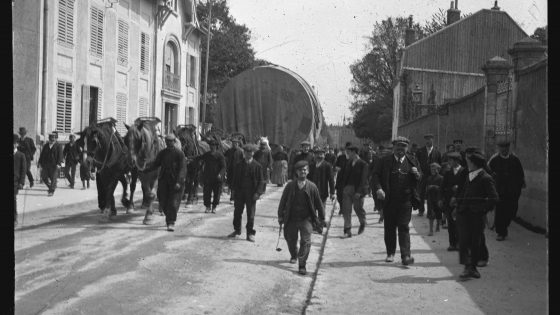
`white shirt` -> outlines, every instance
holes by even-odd
[[[14,148],[14,156],[17,151],[17,148]]]
[[[396,161],[399,161],[397,162],[402,163],[404,160],[405,156],[404,155],[399,159],[395,154],[394,156]]]
[[[461,167],[461,165],[459,165],[455,168],[453,168],[453,174],[455,175],[460,171]]]
[[[56,142],[52,143],[53,144],[49,143],[49,147],[51,150]]]
[[[320,160],[322,161],[316,163],[316,168],[317,168],[321,165],[324,160]]]
[[[297,184],[299,189],[303,189],[304,185],[305,187],[306,181],[305,179],[303,182],[297,181]]]
[[[499,154],[499,156],[505,159],[508,159],[510,156],[510,154],[509,154],[505,156],[501,154]]]
[[[426,147],[428,155],[428,157],[431,153],[433,149],[433,145],[432,147]]]
[[[469,181],[472,181],[483,169],[481,168],[479,169],[478,169],[474,171],[469,172]]]

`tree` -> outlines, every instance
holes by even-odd
[[[210,28],[212,33],[210,41],[208,73],[208,102],[206,122],[213,122],[213,113],[215,113],[215,107],[217,96],[231,78],[246,70],[258,65],[269,64],[264,60],[255,59],[255,53],[250,43],[251,33],[249,29],[243,24],[238,24],[234,18],[230,15],[228,6],[225,0],[214,0],[206,2],[197,2],[197,15],[203,28],[207,28],[208,24],[208,16],[209,6],[208,2],[211,2],[212,8],[212,16]],[[201,63],[202,67],[201,72],[201,94],[204,90],[204,80],[206,60],[206,45],[207,37],[203,34],[201,42]]]
[[[429,21],[428,20],[422,28],[422,32],[419,37],[420,38],[428,36],[442,29],[447,26],[447,10],[440,8],[437,12],[433,14]],[[461,15],[461,19],[463,19],[473,14],[472,13],[469,13]]]
[[[535,29],[534,33],[530,36],[531,38],[539,40],[544,45],[548,45],[548,27],[547,25],[543,27],[539,27]]]

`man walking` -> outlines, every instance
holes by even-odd
[[[373,180],[374,189],[377,195],[378,199],[383,200],[384,228],[384,237],[387,254],[386,262],[393,262],[396,248],[397,229],[402,262],[403,265],[408,265],[414,263],[414,259],[411,255],[410,244],[409,225],[411,218],[412,207],[420,202],[417,191],[418,183],[422,176],[418,169],[419,164],[415,157],[406,153],[410,141],[406,137],[399,136],[393,142],[393,154],[385,156],[381,158],[374,169]]]
[[[48,196],[53,196],[55,190],[56,190],[59,173],[63,160],[63,151],[61,146],[56,142],[56,133],[50,133],[48,136],[48,142],[43,147],[39,158],[38,165],[41,169],[41,176],[42,180],[48,188]]]
[[[366,162],[361,159],[358,155],[359,149],[354,145],[350,145],[346,150],[348,157],[345,167],[342,180],[343,194],[343,201],[341,207],[343,213],[344,223],[344,236],[348,238],[352,237],[351,228],[352,207],[358,217],[360,224],[358,234],[362,234],[364,231],[366,223],[366,218],[365,209],[363,208],[364,198],[367,194],[369,186],[368,183],[368,166]]]
[[[143,170],[144,173],[148,173],[160,167],[158,178],[158,185],[157,194],[161,210],[164,212],[166,219],[167,231],[173,232],[181,199],[183,195],[186,176],[186,159],[184,153],[179,149],[175,147],[175,135],[169,133],[165,138],[166,148],[159,152],[155,160],[152,165]]]
[[[66,178],[69,182],[69,186],[72,190],[74,188],[75,180],[76,167],[78,162],[80,158],[80,155],[78,147],[75,143],[75,135],[71,134],[69,137],[69,142],[64,146],[63,153],[64,158],[65,162],[64,174]]]
[[[309,178],[317,187],[322,203],[323,208],[325,208],[326,201],[329,196],[333,201],[335,197],[334,180],[332,166],[329,162],[325,161],[325,152],[322,148],[317,148],[314,152],[314,156],[315,162],[309,166]],[[322,223],[325,223],[325,213],[324,211],[317,214]]]
[[[461,155],[457,152],[450,152],[447,156],[451,167],[451,171],[447,172],[443,177],[441,188],[441,194],[439,203],[445,214],[447,222],[449,238],[449,244],[448,251],[458,251],[458,238],[456,222],[452,215],[452,212],[455,206],[451,204],[451,200],[456,198],[459,192],[463,191],[463,187],[468,177],[468,170],[460,165]]]
[[[495,221],[495,225],[498,241],[503,241],[508,235],[508,228],[512,220],[517,216],[518,206],[518,201],[520,197],[522,189],[526,187],[524,176],[524,170],[518,157],[510,152],[510,141],[503,141],[498,143],[498,153],[491,157],[488,165],[491,171],[496,184],[496,188],[500,199],[496,205]]]
[[[226,165],[227,169],[226,174],[226,181],[229,189],[230,195],[230,202],[234,201],[234,192],[232,187],[234,168],[235,164],[236,165],[244,159],[243,151],[240,146],[242,141],[238,138],[234,138],[230,141],[232,141],[232,147],[226,151],[224,155],[226,160]]]
[[[216,208],[220,201],[223,180],[225,176],[226,168],[226,163],[224,155],[218,151],[218,142],[214,140],[209,141],[211,151],[205,153],[194,161],[197,163],[199,158],[203,163],[202,179],[203,189],[203,201],[206,208],[205,213],[209,213],[210,212],[215,213]],[[213,200],[211,199],[213,194]]]
[[[261,140],[259,149],[255,152],[254,157],[255,161],[257,161],[261,166],[263,170],[263,174],[265,182],[269,184],[270,174],[273,162],[271,151],[268,148],[268,143],[263,140]]]
[[[291,257],[290,263],[296,263],[296,258],[299,263],[299,272],[302,276],[306,274],[306,263],[311,247],[311,243],[312,221],[316,224],[322,224],[317,222],[316,211],[320,213],[324,213],[323,205],[316,185],[307,179],[308,169],[308,162],[303,160],[296,163],[294,166],[297,177],[295,181],[289,181],[283,192],[278,209],[278,221],[281,227],[285,223],[284,234]],[[299,253],[297,247],[298,231],[300,235],[300,244]]]
[[[263,170],[260,164],[254,160],[253,156],[257,148],[255,144],[247,144],[243,147],[244,153],[244,160],[235,166],[232,187],[235,193],[234,202],[234,214],[233,223],[234,231],[227,237],[236,237],[241,234],[241,229],[242,215],[245,207],[247,212],[247,221],[246,226],[247,236],[247,240],[251,242],[255,242],[256,231],[254,229],[254,221],[256,209],[256,202],[265,191],[266,187],[266,183],[263,176]]]
[[[26,157],[23,153],[18,150],[18,144],[20,136],[14,133],[13,137],[14,157],[14,217],[14,227],[18,225],[17,212],[17,195],[19,190],[22,189],[25,181],[25,177],[27,169],[26,165],[27,161]]]
[[[297,154],[290,163],[288,173],[289,171],[289,179],[294,179],[296,175],[295,172],[294,167],[297,162],[303,160],[307,160],[308,164],[312,164],[313,162],[313,156],[311,152],[310,154],[310,142],[308,141],[302,141],[300,145],[301,149],[301,153]]]
[[[438,149],[434,147],[433,142],[434,137],[433,134],[425,134],[424,138],[426,142],[424,146],[417,151],[416,157],[420,165],[420,170],[424,175],[420,181],[419,189],[420,197],[421,202],[418,211],[418,216],[423,216],[425,211],[426,189],[426,183],[430,173],[430,164],[435,163],[441,164],[441,154]]]
[[[335,181],[336,197],[340,207],[339,215],[342,215],[343,191],[344,190],[343,183],[343,175],[345,166],[348,159],[347,155],[346,150],[341,150],[341,152],[337,158],[334,167],[335,177]],[[352,146],[350,142],[345,143],[345,148]]]
[[[31,165],[31,161],[33,160],[35,152],[36,152],[36,147],[33,139],[27,136],[27,131],[25,127],[19,127],[19,131],[18,150],[25,155],[27,168],[26,170],[26,174],[29,181],[29,188],[32,188],[34,184],[34,179],[32,173],[30,169]]]

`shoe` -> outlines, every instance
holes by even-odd
[[[216,212],[216,206],[212,206],[211,213],[215,214]]]
[[[241,235],[241,232],[235,231],[231,233],[228,235],[228,237],[233,238],[237,237],[237,236]]]
[[[447,251],[458,251],[458,248],[455,246],[449,246],[447,249]]]
[[[35,185],[34,184],[32,180],[29,184],[29,188],[31,188]]]
[[[364,232],[365,228],[365,223],[362,223],[362,225],[361,223],[358,231],[358,235],[362,234]]]
[[[352,236],[351,229],[344,229],[344,238],[351,238]]]
[[[307,271],[306,273],[306,267],[304,266],[299,266],[299,271],[297,272],[301,275],[306,275]]]
[[[211,212],[211,208],[210,207],[206,207],[205,213],[210,213]]]
[[[410,265],[414,263],[414,258],[410,256],[409,256],[402,258],[402,264],[405,265]]]
[[[293,264],[295,264],[297,262],[297,258],[295,257],[291,257],[290,259],[290,263]]]
[[[499,235],[496,239],[498,241],[504,241],[505,240],[505,236],[503,236]]]
[[[174,230],[174,224],[172,223],[170,224],[168,224],[167,227],[167,231],[173,232]]]
[[[90,184],[88,182],[87,184],[87,188],[89,189],[90,188]]]
[[[466,265],[463,271],[459,276],[459,278],[464,279],[466,279],[470,278],[472,274],[471,273],[471,269],[468,267]]]
[[[54,195],[54,193],[52,192],[48,192],[48,195],[49,197]]]
[[[439,226],[436,226],[435,232],[439,232],[440,230]]]
[[[477,262],[477,267],[486,267],[488,265],[488,261],[486,260],[482,260]]]
[[[394,260],[394,255],[387,255],[387,259],[386,257],[385,262],[393,262]]]
[[[477,267],[473,267],[470,272],[471,277],[478,279],[481,277],[481,276],[477,269],[475,268]]]
[[[247,240],[251,242],[255,242],[255,236],[251,234],[250,233],[247,237]]]
[[[433,236],[434,235],[433,232],[434,231],[430,231],[428,234],[428,236]]]

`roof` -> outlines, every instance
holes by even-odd
[[[505,11],[483,9],[454,23],[424,38],[417,41],[405,48],[402,61],[402,69],[411,68],[459,72],[467,74],[482,74],[481,66],[489,59],[495,56],[499,56],[511,62],[507,49],[512,47],[517,42],[528,36],[521,28]]]

